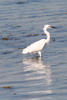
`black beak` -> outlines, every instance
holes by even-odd
[[[57,29],[57,27],[51,26],[51,28],[53,28]]]

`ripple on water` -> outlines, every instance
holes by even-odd
[[[13,99],[16,100],[60,100],[66,100],[67,98],[67,22],[67,12],[66,14],[67,8],[67,0],[63,1],[64,0],[55,0],[57,1],[50,0],[48,4],[48,0],[4,0],[0,0],[0,88],[0,99],[7,100]],[[21,53],[22,49],[35,41],[40,40],[38,39],[44,38],[43,33],[41,36],[40,33],[42,33],[42,29],[44,24],[50,24],[56,26],[57,26],[57,30],[49,30],[51,34],[51,38],[52,40],[48,47],[44,49],[42,53],[42,59],[32,58],[32,55],[22,55]],[[12,89],[7,89],[10,88],[13,87]],[[44,62],[46,61],[47,63]]]

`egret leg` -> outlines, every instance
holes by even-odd
[[[41,51],[38,52],[38,53],[41,58]]]

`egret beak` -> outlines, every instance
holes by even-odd
[[[53,28],[57,29],[57,27],[51,26],[51,28]]]

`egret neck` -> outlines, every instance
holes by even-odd
[[[46,40],[45,38],[46,44],[49,43],[50,39],[50,34],[47,30],[46,28],[44,31],[44,32],[47,36]]]

